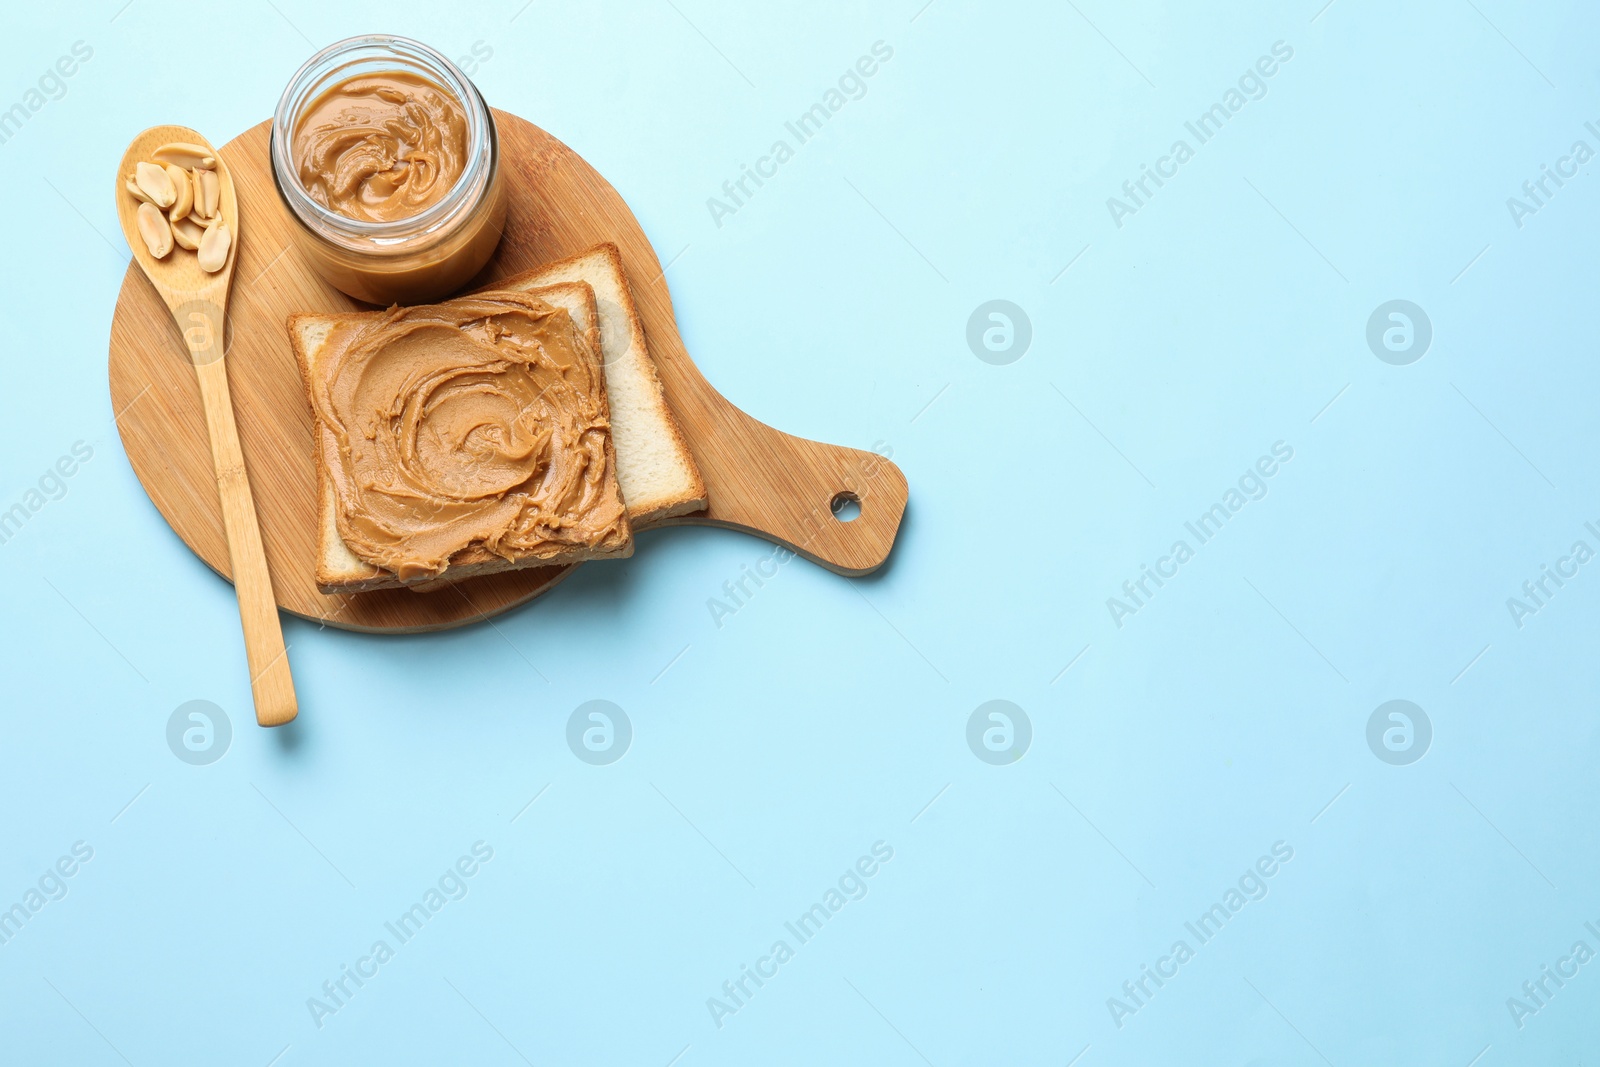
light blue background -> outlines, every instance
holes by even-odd
[[[0,908],[81,839],[95,855],[0,951],[0,1061],[22,1064],[673,1063],[1554,1065],[1594,1054],[1600,963],[1590,963],[1519,1030],[1505,1002],[1599,924],[1594,643],[1600,565],[1591,564],[1518,629],[1505,603],[1598,521],[1593,167],[1518,228],[1505,202],[1600,120],[1593,6],[1484,0],[988,5],[955,0],[769,5],[657,0],[637,4],[172,3],[13,5],[0,46],[4,107],[80,39],[94,56],[0,151],[6,380],[0,429],[0,509],[81,439],[95,455],[0,551],[6,742],[0,750]],[[797,560],[718,628],[706,603],[769,547],[729,531],[653,532],[628,562],[587,566],[551,594],[489,626],[421,637],[368,637],[285,621],[303,712],[277,733],[254,727],[232,590],[191,555],[150,505],[121,452],[104,377],[109,323],[127,260],[109,192],[122,146],[147,124],[182,121],[221,143],[262,119],[313,46],[375,30],[414,35],[455,56],[491,48],[475,77],[490,102],[534,120],[579,150],[626,196],[665,261],[685,342],[713,384],[759,419],[820,440],[893,448],[912,500],[890,567],[853,582]],[[894,57],[739,213],[715,226],[705,203],[880,39]],[[1112,223],[1109,198],[1280,40],[1294,57],[1136,216]],[[1106,604],[1278,440],[1295,456],[1138,614],[1115,626]],[[336,1014],[314,1024],[308,1000],[480,839],[495,857]],[[737,1013],[716,1026],[706,1004],[878,840],[895,858]],[[1106,1004],[1176,939],[1278,840],[1295,858],[1120,1029]],[[568,714],[592,698],[627,709],[633,747],[610,767],[580,763],[564,741]],[[1423,306],[1435,336],[1420,362],[1391,367],[1366,347],[1367,316],[1393,297]],[[166,747],[168,715],[193,698],[222,705],[235,733],[220,763],[190,767]],[[1424,707],[1435,735],[1421,762],[1391,767],[1367,748],[1368,715],[1394,697]],[[991,767],[967,749],[968,715],[996,697],[1024,708],[1034,736],[1020,763]],[[1012,365],[981,363],[964,340],[969,314],[995,297],[1026,309],[1034,341]]]

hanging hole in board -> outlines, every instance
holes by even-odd
[[[830,509],[834,517],[841,522],[849,522],[859,517],[861,513],[860,498],[853,492],[846,490],[835,494],[830,503]]]

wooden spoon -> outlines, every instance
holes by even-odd
[[[234,187],[225,161],[198,132],[186,127],[168,125],[149,128],[133,139],[119,165],[114,192],[120,222],[133,256],[172,314],[196,370],[208,428],[216,480],[230,552],[232,576],[237,591],[257,719],[261,726],[279,726],[296,718],[297,702],[252,496],[238,438],[226,371],[224,334],[226,306],[241,235]],[[137,215],[140,203],[124,184],[139,162],[153,162],[156,149],[173,142],[204,146],[215,158],[220,187],[220,213],[232,236],[224,266],[213,274],[200,269],[197,253],[175,245],[162,259],[155,258],[139,230]]]

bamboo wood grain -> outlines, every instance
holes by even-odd
[[[609,241],[618,245],[666,393],[708,488],[708,510],[666,524],[705,524],[741,530],[778,542],[843,575],[867,574],[887,560],[906,505],[906,480],[896,465],[874,453],[796,438],[760,423],[723,398],[697,369],[679,336],[662,267],[645,233],[617,192],[569,147],[527,121],[497,110],[500,153],[510,193],[507,229],[497,254],[469,289]],[[375,632],[417,632],[461,625],[496,615],[545,592],[569,573],[571,567],[539,568],[467,580],[427,594],[395,589],[332,597],[316,592],[317,506],[311,418],[283,322],[291,312],[340,312],[365,309],[321,281],[293,248],[293,229],[274,188],[269,161],[269,123],[261,123],[221,148],[236,185],[246,238],[237,254],[240,285],[231,316],[226,377],[235,395],[244,460],[253,483],[272,586],[283,609],[338,627]],[[225,524],[214,492],[203,492],[210,477],[196,387],[181,355],[182,346],[156,295],[137,270],[129,270],[113,321],[110,349],[111,392],[129,461],[160,512],[206,563],[228,577]],[[850,523],[836,520],[831,505],[841,493],[859,499],[861,514]]]
[[[151,254],[137,231],[137,202],[123,187],[136,162],[151,160],[155,149],[171,141],[210,146],[197,132],[181,126],[161,126],[148,129],[133,140],[119,165],[114,193],[121,225],[133,253],[134,265],[147,277],[150,289],[166,306],[181,336],[178,347],[167,341],[168,358],[175,358],[175,348],[183,350],[193,365],[204,417],[207,450],[212,460],[214,488],[235,581],[257,721],[262,726],[279,726],[297,717],[297,700],[231,401],[223,343],[230,286],[242,235],[235,191],[225,162],[218,160],[221,216],[234,237],[225,266],[214,274],[201,270],[196,256],[176,247],[159,261]]]

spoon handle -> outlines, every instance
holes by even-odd
[[[238,599],[257,719],[261,726],[281,726],[297,717],[297,701],[249,482],[238,437],[223,354],[224,308],[209,301],[189,310],[190,323],[180,323],[194,360],[205,411],[221,507],[230,554],[232,576]],[[205,338],[197,345],[196,336]]]

